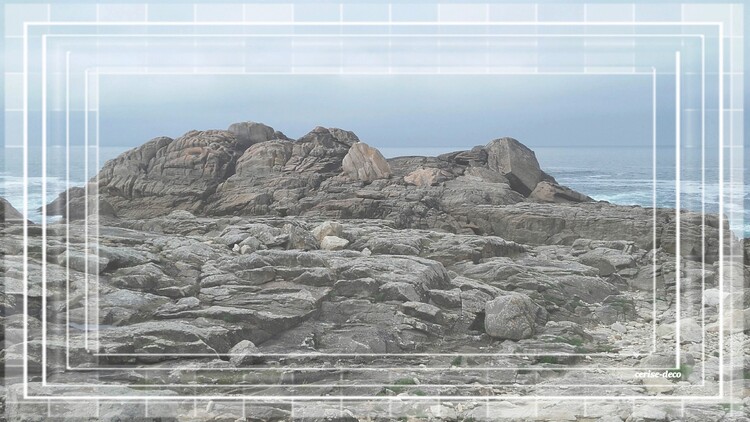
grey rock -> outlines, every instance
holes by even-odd
[[[256,347],[254,343],[248,340],[243,340],[232,347],[228,353],[230,356],[230,363],[238,367],[242,367],[263,362],[262,352]]]
[[[562,203],[572,203],[592,201],[590,197],[558,184],[547,181],[540,181],[529,195],[530,198],[543,202]]]
[[[579,261],[584,264],[597,268],[600,276],[608,276],[625,268],[630,268],[635,266],[635,259],[630,255],[611,249],[599,247],[583,254],[579,257]]]
[[[451,290],[430,290],[429,295],[430,301],[439,307],[448,308],[461,308],[461,289],[453,289]]]
[[[437,185],[452,178],[452,175],[447,171],[436,168],[424,168],[413,171],[404,177],[404,182],[413,185],[420,187]]]
[[[658,408],[651,405],[642,405],[638,406],[626,420],[626,422],[635,422],[658,421],[664,421],[668,420],[667,414],[662,410]]]
[[[22,223],[24,219],[22,213],[17,210],[4,198],[0,197],[0,223]]]
[[[252,145],[274,139],[282,139],[286,137],[277,132],[272,128],[261,123],[259,123],[248,121],[248,122],[232,123],[227,130],[234,134],[240,146],[246,149]]]
[[[90,182],[87,186],[89,189],[82,187],[74,187],[65,192],[61,193],[53,202],[46,206],[46,211],[48,215],[60,215],[70,220],[83,220],[90,216],[111,217],[116,217],[117,214],[112,204],[102,195],[98,193],[97,185]]]
[[[312,250],[320,248],[318,242],[312,234],[300,226],[293,224],[285,224],[282,228],[282,232],[287,235],[287,249],[293,249]]]
[[[178,358],[180,354],[190,353],[214,355],[229,350],[230,346],[228,336],[231,332],[226,328],[211,324],[206,321],[195,321],[191,322],[174,320],[149,321],[100,331],[99,336],[101,342],[103,353],[112,354],[108,359],[113,364],[123,359],[115,354],[142,354],[135,359],[144,362],[156,362]]]
[[[513,138],[505,138],[494,140],[487,144],[486,148],[488,156],[488,167],[504,175],[509,181],[512,188],[524,195],[527,196],[535,189],[538,183],[542,181],[543,176],[534,152]]]
[[[109,260],[103,256],[98,256],[94,253],[90,253],[86,254],[82,252],[71,252],[68,254],[61,254],[57,256],[57,264],[63,266],[67,266],[71,269],[77,271],[92,274],[100,274],[106,269],[109,263]]]
[[[343,171],[350,179],[367,182],[371,182],[375,180],[389,178],[391,174],[391,170],[389,164],[378,150],[362,142],[352,145],[342,162]]]
[[[540,326],[546,323],[547,314],[545,310],[523,294],[508,294],[487,302],[485,310],[485,329],[490,336],[499,339],[519,340],[529,338],[537,332]]]
[[[417,302],[406,302],[401,305],[401,309],[405,314],[426,320],[427,321],[439,324],[443,322],[443,315],[439,307],[425,303]]]
[[[321,249],[328,250],[341,250],[345,248],[349,243],[349,241],[336,236],[325,236],[322,240],[320,244]]]
[[[343,232],[343,227],[340,223],[331,221],[327,221],[315,227],[311,232],[316,239],[320,242],[327,236],[332,236],[341,237]]]

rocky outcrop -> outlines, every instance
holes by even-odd
[[[675,216],[670,211],[618,206],[593,201],[587,196],[559,184],[541,169],[532,151],[513,138],[497,138],[486,145],[433,157],[399,157],[385,160],[377,150],[361,142],[354,133],[340,129],[317,127],[297,140],[290,140],[280,132],[259,123],[236,123],[227,131],[192,131],[177,139],[156,138],[106,163],[99,175],[90,181],[88,205],[83,200],[83,188],[72,188],[48,206],[48,214],[64,214],[68,204],[72,220],[98,210],[101,217],[146,218],[184,210],[199,216],[235,215],[320,217],[331,220],[354,219],[385,219],[402,228],[432,229],[465,234],[497,235],[506,239],[528,244],[571,243],[577,238],[633,241],[643,248],[649,248],[654,239],[653,213],[657,213],[656,242],[672,254],[676,251]],[[710,237],[703,248],[700,214],[682,212],[681,252],[687,259],[713,261],[718,258],[718,244]],[[706,232],[712,235],[718,232],[718,218],[706,216]],[[322,238],[306,242],[308,248],[317,248]]]
[[[532,337],[546,322],[546,311],[526,296],[521,294],[503,295],[486,303],[484,326],[488,334],[494,338],[501,339],[519,340]]]
[[[126,385],[167,395],[331,396],[337,394],[399,398],[388,404],[411,409],[410,396],[467,394],[473,398],[465,407],[444,402],[423,412],[444,419],[484,419],[502,413],[523,421],[539,412],[550,420],[599,417],[605,412],[642,418],[629,401],[621,408],[581,409],[510,406],[499,400],[475,401],[474,397],[494,398],[517,388],[525,395],[552,396],[565,384],[566,394],[646,396],[700,388],[717,391],[717,381],[740,371],[721,371],[717,338],[721,298],[736,307],[737,320],[747,319],[747,291],[721,296],[720,284],[742,285],[731,277],[750,271],[738,262],[718,280],[718,217],[595,202],[556,183],[519,142],[507,138],[438,157],[400,157],[387,160],[388,178],[381,165],[360,163],[377,156],[351,132],[319,127],[295,141],[260,123],[244,122],[223,131],[191,132],[178,139],[157,138],[112,160],[88,186],[91,200],[112,205],[112,217],[99,219],[95,246],[84,222],[75,219],[84,188],[71,189],[50,205],[50,209],[71,209],[67,224],[49,223],[46,240],[37,226],[25,237],[21,226],[3,225],[0,246],[4,288],[0,294],[0,319],[10,334],[28,324],[28,341],[5,334],[0,358],[13,362],[28,357],[29,378],[6,379],[12,420],[38,419],[38,415],[19,404],[24,387],[41,395],[42,347],[46,348],[49,379],[87,385],[65,391],[92,396],[106,383],[107,393],[135,394]],[[340,408],[303,404],[291,409],[268,402],[261,408],[249,402],[237,414],[217,402],[204,408],[166,409],[169,416],[210,419],[288,419],[294,414],[326,419],[342,417]],[[631,377],[626,368],[673,367],[676,321],[682,326],[684,379],[657,384]],[[67,369],[66,357],[88,369],[103,367],[100,378]],[[728,326],[734,344],[747,344],[747,330]],[[680,268],[676,268],[676,219],[681,218]],[[348,157],[356,151],[362,172],[347,173]],[[101,412],[130,420],[142,417],[131,409],[119,412]],[[702,419],[731,419],[729,412],[717,411]],[[46,344],[41,342],[42,316],[48,314]],[[77,408],[60,413],[97,418]],[[690,376],[690,366],[703,368]]]
[[[273,128],[260,123],[249,121],[231,124],[227,130],[235,135],[239,146],[245,149],[255,144],[268,141],[274,139],[278,139],[289,140],[283,133],[274,130]]]
[[[506,137],[494,140],[487,144],[485,148],[487,152],[487,160],[489,168],[502,174],[509,180],[511,186],[515,190],[527,196],[536,188],[537,184],[543,180],[543,173],[533,151],[528,148],[515,139]]]
[[[55,200],[46,206],[47,215],[60,215],[70,220],[82,220],[89,216],[112,217],[117,217],[115,209],[105,197],[96,193],[96,185],[88,184],[91,189],[88,193],[84,187],[74,187],[65,192],[61,193]]]
[[[22,214],[17,210],[4,198],[0,197],[0,224],[22,223],[24,219]]]
[[[359,143],[351,146],[342,163],[344,174],[351,179],[366,182],[371,182],[380,179],[386,179],[390,177],[391,173],[389,164],[378,150],[363,143]]]
[[[457,232],[471,231],[474,227],[455,217],[461,209],[478,205],[505,205],[528,201],[566,200],[570,203],[589,198],[557,185],[553,194],[538,188],[538,194],[526,199],[540,181],[554,181],[540,169],[532,151],[510,138],[503,138],[471,149],[434,157],[402,157],[386,160],[378,150],[361,142],[354,133],[340,129],[317,127],[296,141],[268,126],[253,121],[232,124],[228,130],[191,131],[179,138],[156,138],[106,163],[99,175],[90,181],[89,191],[99,202],[103,215],[127,218],[140,218],[167,214],[176,210],[185,210],[197,215],[325,215],[335,218],[387,218],[404,227],[435,228]],[[68,204],[74,205],[71,209],[78,210],[82,202],[80,188],[73,188],[49,206],[50,212],[62,214]],[[71,218],[78,218],[82,212],[71,212]]]

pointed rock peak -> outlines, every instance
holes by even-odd
[[[486,146],[488,148],[495,144],[511,144],[518,147],[523,148],[533,153],[533,151],[516,139],[511,137],[500,137],[502,138],[495,139],[489,142]]]
[[[317,126],[305,135],[297,140],[300,142],[309,142],[317,140],[320,141],[330,141],[350,146],[360,141],[358,137],[353,132],[344,130],[339,128],[328,128]]]
[[[527,197],[536,187],[539,182],[543,180],[543,174],[533,151],[514,138],[504,137],[490,142],[484,147],[487,152],[487,164],[489,169],[496,171],[507,177],[512,188]]]
[[[247,148],[255,144],[273,139],[285,139],[286,137],[280,132],[275,131],[273,128],[264,124],[251,121],[232,123],[227,130],[236,136],[239,146]]]
[[[352,145],[342,162],[342,167],[343,171],[350,179],[368,182],[380,179],[386,179],[390,177],[392,172],[389,164],[382,154],[375,148],[371,147],[364,143],[360,142]]]
[[[0,196],[0,224],[9,223],[22,223],[24,219],[23,214],[13,207],[10,202]]]
[[[331,134],[335,138],[340,142],[348,145],[352,145],[361,141],[354,132],[338,128],[330,128],[328,129]]]

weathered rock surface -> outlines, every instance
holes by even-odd
[[[22,223],[24,219],[22,213],[17,210],[4,198],[0,197],[0,223]]]
[[[100,174],[89,182],[90,204],[98,201],[101,216],[132,218],[165,215],[177,210],[185,210],[197,215],[227,215],[326,216],[333,219],[362,218],[390,219],[401,227],[447,230],[460,233],[475,233],[477,225],[462,215],[467,208],[482,205],[510,205],[527,201],[564,200],[568,202],[587,201],[587,197],[555,184],[552,194],[540,188],[537,197],[527,198],[539,182],[555,182],[540,169],[532,151],[511,138],[503,138],[469,150],[432,157],[401,157],[387,160],[374,148],[360,141],[355,134],[341,129],[317,127],[297,140],[292,140],[272,128],[260,123],[243,122],[231,125],[229,130],[191,131],[179,138],[156,138],[106,163]],[[70,219],[81,218],[82,188],[74,188],[47,207],[51,213],[62,214],[67,202],[76,213]]]
[[[552,182],[543,180],[538,183],[530,194],[529,197],[543,202],[564,203],[574,203],[592,201],[590,197],[563,186],[557,184]]]
[[[450,173],[444,170],[436,168],[424,168],[413,171],[404,177],[404,181],[408,184],[414,185],[419,187],[434,186],[452,178]]]
[[[495,140],[486,145],[487,155],[488,167],[502,174],[507,178],[514,189],[525,195],[530,194],[543,179],[543,174],[535,155],[533,151],[528,148],[515,139],[506,137]]]
[[[390,177],[391,173],[389,164],[378,150],[363,143],[357,143],[352,146],[342,160],[342,165],[344,173],[351,179],[366,182],[370,182],[380,179],[386,179]]]
[[[532,337],[538,330],[539,326],[543,326],[546,322],[546,311],[525,295],[517,294],[511,294],[498,297],[488,302],[485,309],[485,328],[488,334],[494,338],[501,339],[519,340]]]
[[[678,412],[635,406],[631,397],[678,394],[715,395],[719,381],[743,372],[719,365],[719,302],[732,303],[738,321],[748,318],[747,293],[721,297],[718,278],[718,218],[690,213],[682,212],[680,268],[676,268],[676,217],[673,210],[655,210],[597,202],[561,186],[541,170],[532,151],[510,138],[437,157],[400,157],[386,160],[348,131],[318,127],[296,141],[260,123],[243,122],[222,131],[193,131],[177,139],[157,138],[107,163],[90,190],[113,207],[108,216],[99,215],[96,245],[71,211],[68,223],[49,224],[45,249],[39,227],[32,227],[26,240],[17,224],[0,227],[4,289],[0,289],[0,319],[5,327],[1,356],[6,362],[21,363],[25,351],[19,329],[28,321],[29,390],[41,393],[42,317],[46,313],[47,379],[87,386],[66,388],[65,393],[89,396],[112,391],[130,395],[129,384],[143,394],[229,396],[371,396],[375,400],[396,396],[388,405],[304,402],[292,405],[249,401],[236,409],[221,400],[186,409],[167,408],[161,418],[235,420],[354,418],[387,419],[398,413],[454,420],[491,420],[498,414],[519,420],[584,420],[613,416],[621,420],[678,419]],[[519,404],[497,399],[510,394],[549,396],[562,394],[628,396],[628,401],[602,406],[569,402]],[[627,371],[663,366],[673,370],[676,322],[681,323],[682,379],[645,382]],[[15,420],[34,419],[48,409],[26,408],[15,401],[25,380],[15,375],[6,380],[9,415]],[[77,408],[60,413],[128,419],[145,417],[145,411]],[[80,209],[81,187],[59,197],[48,209]],[[719,407],[701,410],[700,420],[731,419],[735,414]],[[729,345],[747,345],[747,331],[728,325]],[[424,407],[409,396],[456,396]],[[67,370],[65,356],[84,368],[104,367],[100,372]],[[724,277],[746,273],[749,268],[738,262]],[[156,399],[149,403],[149,417],[156,417]],[[702,230],[707,233],[706,254],[702,255]],[[680,290],[681,312],[674,307]],[[25,239],[29,260],[23,262]]]

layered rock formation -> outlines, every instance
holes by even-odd
[[[156,138],[105,164],[90,192],[99,192],[104,202],[113,206],[112,213],[126,218],[165,215],[176,209],[184,209],[200,215],[326,215],[339,218],[397,218],[401,226],[431,228],[441,219],[442,228],[457,232],[468,232],[472,222],[456,222],[452,217],[464,204],[483,205],[509,204],[527,201],[556,202],[583,202],[591,199],[560,186],[540,169],[533,152],[514,139],[504,138],[493,141],[486,146],[436,157],[406,157],[387,160],[377,150],[360,141],[354,133],[339,129],[318,127],[298,140],[290,140],[280,132],[259,123],[245,122],[231,125],[228,131],[192,131],[177,139]],[[49,210],[60,213],[66,198],[62,196]],[[545,186],[534,195],[530,196],[541,181]],[[79,189],[70,193],[71,198],[81,197]],[[80,212],[70,218],[81,217]],[[72,204],[76,210],[81,204]]]
[[[400,157],[387,160],[351,132],[318,127],[296,141],[261,123],[233,124],[228,131],[193,131],[177,139],[157,138],[107,163],[88,192],[99,192],[90,202],[111,205],[111,211],[89,216],[97,237],[79,218],[83,199],[78,190],[62,194],[49,210],[70,208],[69,224],[50,224],[44,249],[40,230],[32,230],[27,247],[30,390],[40,390],[42,305],[46,303],[47,370],[51,381],[74,384],[67,393],[94,394],[117,383],[119,394],[238,396],[366,396],[376,401],[398,395],[398,401],[351,409],[352,416],[388,419],[393,406],[411,409],[413,396],[453,396],[457,404],[424,411],[419,417],[453,420],[487,420],[509,409],[491,407],[504,402],[478,401],[474,397],[500,398],[506,395],[623,395],[628,396],[716,394],[720,376],[719,307],[718,217],[707,215],[705,228],[699,214],[681,213],[681,268],[676,268],[675,212],[600,203],[560,185],[541,169],[532,151],[510,137],[438,157]],[[17,329],[23,320],[23,232],[16,224],[2,228],[6,294],[0,303],[5,325]],[[292,409],[272,402],[260,407],[172,410],[168,417],[219,419],[287,419],[330,420],[326,403],[303,402]],[[512,408],[519,419],[582,420],[601,410],[575,410],[559,404],[547,409]],[[627,372],[674,365],[675,342],[681,348],[683,379],[655,383]],[[21,359],[25,349],[19,339],[6,339],[2,358],[12,362]],[[625,418],[651,413],[628,402],[605,410]],[[746,294],[729,300],[739,321],[750,317]],[[66,355],[77,366],[103,368],[97,377],[66,370]],[[19,400],[9,400],[9,414],[22,419],[29,413]],[[8,383],[10,397],[21,397],[23,380],[13,377]],[[729,325],[735,344],[747,341],[747,330]],[[730,409],[711,409],[704,420],[732,417]],[[110,415],[124,419],[142,417],[128,407]],[[728,263],[739,275],[750,270],[740,262]],[[42,290],[42,270],[48,282]]]

